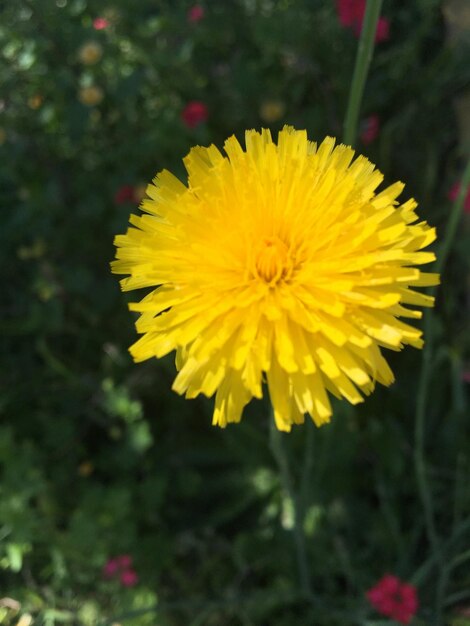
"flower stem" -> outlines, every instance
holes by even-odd
[[[283,437],[281,433],[277,428],[273,416],[270,421],[270,446],[280,472],[282,486],[286,494],[293,504],[294,510],[294,538],[299,576],[302,592],[309,601],[313,602],[314,599],[311,587],[309,566],[308,562],[304,529],[304,512],[300,496],[295,493],[288,460],[285,448],[283,444]]]
[[[432,497],[428,482],[425,455],[425,438],[424,431],[432,369],[433,343],[432,312],[427,310],[424,321],[424,333],[426,342],[423,353],[423,358],[418,387],[415,418],[415,438],[414,461],[416,478],[419,494],[424,512],[427,536],[440,568],[444,567],[444,563],[440,543],[435,524]],[[467,188],[470,183],[470,161],[469,161],[462,177],[461,188],[448,219],[446,231],[441,245],[437,253],[437,259],[433,269],[438,272],[442,272],[448,256],[459,224]],[[436,618],[439,622],[440,618],[441,606],[436,606]]]
[[[344,135],[343,140],[346,145],[354,145],[356,139],[358,122],[362,98],[365,84],[371,61],[373,52],[376,31],[382,3],[382,0],[367,0],[366,10],[357,51],[352,83],[349,93],[349,97],[346,115],[344,125]]]
[[[450,251],[460,220],[464,203],[465,201],[467,190],[470,184],[470,159],[468,161],[462,177],[460,189],[447,222],[447,227],[445,235],[441,245],[437,253],[437,259],[435,265],[435,272],[441,272],[444,266]]]

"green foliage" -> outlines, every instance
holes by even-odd
[[[304,497],[307,550],[317,602],[312,606],[300,593],[293,541],[293,500],[284,489],[269,443],[267,403],[251,405],[242,424],[221,431],[210,427],[211,401],[185,401],[170,391],[174,368],[171,358],[134,366],[126,350],[134,339],[133,320],[108,265],[114,254],[113,236],[124,229],[136,202],[116,202],[115,195],[123,185],[140,186],[165,167],[183,176],[181,160],[193,144],[221,143],[228,135],[267,124],[276,132],[285,122],[308,130],[311,137],[340,136],[357,44],[353,32],[340,26],[333,2],[305,0],[234,0],[206,3],[200,22],[187,21],[188,2],[156,1],[20,0],[3,5],[0,32],[0,198],[3,211],[0,252],[2,280],[2,393],[0,397],[0,595],[18,604],[0,604],[0,623],[17,624],[30,613],[38,626],[112,624],[129,626],[316,625],[379,624],[363,595],[388,570],[417,585],[422,606],[416,624],[466,624],[461,608],[469,605],[470,470],[468,400],[461,374],[469,357],[468,310],[468,221],[460,232],[443,279],[432,324],[436,340],[426,418],[425,450],[440,551],[431,550],[413,469],[415,397],[422,355],[412,350],[390,358],[398,381],[390,390],[380,389],[357,410],[338,403],[332,424],[317,431],[308,423],[286,439],[293,481]],[[384,14],[391,22],[389,41],[378,44],[366,88],[362,117],[378,114],[382,128],[375,142],[358,147],[377,163],[389,182],[400,178],[420,201],[421,215],[443,232],[449,210],[448,189],[459,178],[464,150],[450,104],[469,84],[468,44],[449,45],[437,0],[384,1]],[[102,574],[106,561],[121,554],[130,554],[140,581],[132,588]],[[207,104],[208,121],[190,130],[180,118],[184,106],[194,99]],[[99,43],[102,55],[93,65],[82,62],[80,52],[87,42]],[[85,104],[82,89],[99,87],[96,104]],[[106,16],[109,27],[95,31],[93,19]]]

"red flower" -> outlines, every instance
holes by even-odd
[[[345,27],[352,28],[354,33],[358,37],[360,35],[364,18],[366,5],[366,0],[337,0],[337,13],[340,24]],[[377,24],[377,28],[375,36],[375,42],[379,43],[388,39],[389,37],[389,22],[385,17],[380,17]]]
[[[130,185],[122,185],[117,191],[114,196],[114,200],[116,204],[122,204],[135,201],[134,187]]]
[[[459,182],[456,182],[448,192],[448,199],[454,202],[457,198],[460,191],[461,185]],[[464,210],[466,213],[470,213],[470,184],[467,189],[467,193],[464,202]]]
[[[418,601],[415,587],[410,584],[401,582],[396,576],[386,574],[377,584],[366,592],[366,597],[374,608],[380,613],[404,624],[408,624],[415,614],[418,608]]]
[[[132,587],[136,585],[138,581],[138,576],[136,572],[132,569],[128,569],[124,571],[123,571],[120,576],[120,581],[123,586],[128,587]]]
[[[364,120],[361,125],[361,130],[360,137],[363,143],[367,145],[371,143],[375,140],[378,135],[380,126],[380,119],[377,114],[373,114]]]
[[[198,22],[203,19],[204,15],[204,8],[200,5],[194,5],[194,6],[190,8],[187,14],[187,18],[189,22],[197,23]]]
[[[106,18],[100,17],[93,19],[93,26],[95,30],[102,30],[106,29],[109,25],[109,21]]]
[[[181,114],[181,117],[185,125],[189,128],[194,128],[206,120],[208,116],[208,112],[207,108],[205,104],[199,101],[191,101],[186,105]]]

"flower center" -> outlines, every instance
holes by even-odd
[[[293,266],[287,245],[277,236],[266,237],[255,247],[254,254],[254,273],[256,277],[272,285],[283,279],[288,279],[292,272]]]

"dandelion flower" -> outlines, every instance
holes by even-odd
[[[416,201],[396,202],[404,184],[398,182],[375,194],[384,176],[362,155],[353,161],[354,151],[328,137],[318,146],[307,140],[307,133],[286,126],[279,134],[277,146],[268,130],[246,132],[246,151],[232,135],[224,145],[226,157],[214,146],[193,148],[183,161],[189,174],[187,186],[166,170],[157,175],[141,205],[143,216],[131,215],[128,233],[116,237],[117,260],[112,263],[113,273],[131,275],[120,282],[124,290],[152,287],[152,292],[129,308],[139,313],[136,330],[143,335],[129,350],[136,361],[163,356],[175,350],[178,373],[172,388],[189,398],[215,395],[214,424],[221,426],[240,421],[244,408],[253,397],[261,399],[266,382],[278,430],[288,431],[310,414],[317,426],[329,421],[332,414],[328,393],[356,404],[372,391],[376,382],[389,386],[395,379],[380,349],[400,350],[406,344],[422,348],[421,332],[398,318],[421,318],[421,313],[404,305],[432,306],[432,297],[416,292],[413,288],[438,284],[437,274],[424,274],[414,266],[434,261],[434,253],[421,251],[435,239],[435,230],[416,217]]]

